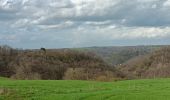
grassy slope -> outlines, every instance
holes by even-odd
[[[153,80],[134,80],[130,81],[110,82],[98,82],[78,81],[24,81],[4,80],[0,80],[0,89],[1,91],[0,96],[0,100],[169,100],[170,98],[170,79],[157,79]],[[6,90],[6,92],[2,94],[2,89]]]

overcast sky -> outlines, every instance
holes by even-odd
[[[165,44],[170,44],[170,0],[0,0],[0,45],[5,44],[9,45],[16,48],[38,48],[42,47],[49,48],[60,48],[102,46],[136,45]]]

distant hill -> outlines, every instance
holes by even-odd
[[[164,47],[166,46],[154,45],[156,46],[152,45],[154,46],[122,46],[106,47],[97,47],[81,48],[77,48],[73,50],[75,50],[87,52],[92,52],[99,56],[106,62],[109,64],[114,65],[116,65],[124,63],[129,60],[135,57],[148,54],[163,47]]]
[[[132,78],[159,78],[170,77],[170,46],[166,46],[168,47],[164,47],[149,54],[142,56],[137,57],[130,60],[124,64],[120,66],[119,67],[120,70],[125,74],[126,74],[127,77]]]

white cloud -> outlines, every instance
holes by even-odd
[[[84,45],[89,45],[88,41],[92,41],[96,44],[100,44],[100,41],[108,41],[125,40],[146,39],[151,40],[156,39],[160,39],[164,40],[165,38],[170,37],[170,16],[169,12],[170,6],[170,0],[131,0],[133,1],[125,0],[0,0],[0,29],[1,31],[0,36],[8,40],[7,36],[15,41],[14,36],[20,40],[32,43],[30,40],[38,41],[42,40],[46,40],[46,42],[53,41],[55,44],[57,39],[59,41],[65,41],[65,45],[69,40],[69,45],[71,45],[71,41],[75,44],[79,44],[84,43]],[[14,35],[10,37],[9,34],[13,34]],[[53,37],[55,39],[49,39]]]
[[[55,25],[39,25],[39,28],[44,29],[60,29],[67,28],[73,25],[74,23],[71,21],[66,21],[59,24]]]
[[[163,5],[167,7],[170,7],[170,0],[167,0]]]
[[[107,20],[109,21],[99,21],[101,22],[93,21],[89,21],[85,22],[85,24],[90,25],[105,25],[111,23],[111,21]]]
[[[14,24],[10,25],[13,27],[23,27],[29,24],[29,20],[27,19],[21,19],[17,20]]]
[[[117,27],[113,25],[109,25],[111,26],[101,28],[99,27],[92,27],[94,28],[85,27],[87,28],[81,27],[76,31],[74,32],[77,33],[76,36],[81,32],[80,36],[78,37],[83,36],[80,38],[80,42],[83,37],[87,37],[93,35],[95,36],[91,39],[95,39],[97,37],[101,37],[100,39],[104,38],[109,40],[113,40],[130,39],[158,39],[168,37],[170,37],[170,27],[161,28],[157,27],[158,28],[152,27]],[[88,42],[88,39],[87,40]]]
[[[128,38],[132,39],[141,38],[147,38],[151,39],[158,38],[170,37],[170,27],[162,28],[148,27],[150,28],[144,27],[137,28],[136,27],[132,28],[126,28],[125,31],[126,32],[128,33],[124,33],[119,37],[126,38],[124,39]]]

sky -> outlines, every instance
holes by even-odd
[[[39,48],[43,47],[48,48],[67,48],[99,46],[120,46],[143,45],[165,45],[170,44],[170,0],[0,0],[0,46],[5,44],[17,48]]]

